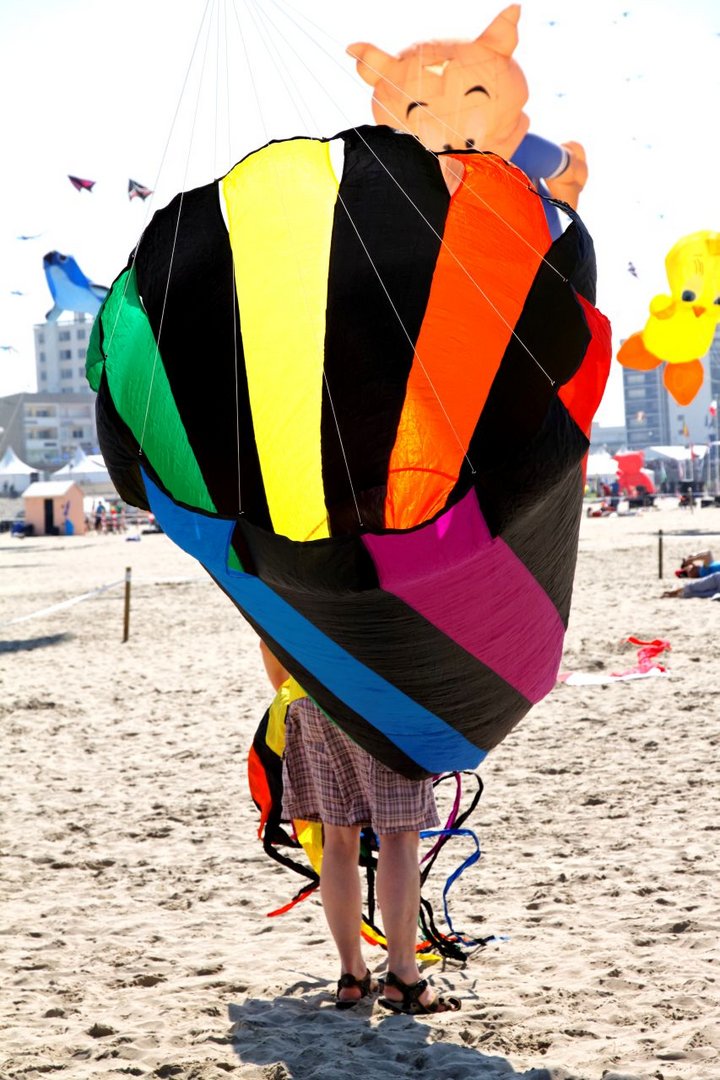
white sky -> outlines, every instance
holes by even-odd
[[[36,388],[32,328],[53,304],[42,271],[42,255],[52,248],[74,256],[90,279],[108,286],[123,266],[153,206],[126,197],[129,177],[157,190],[154,207],[162,206],[179,189],[204,183],[269,138],[301,134],[330,135],[353,124],[372,121],[370,91],[343,50],[352,41],[368,40],[393,53],[417,40],[477,36],[505,4],[479,0],[222,0],[220,27],[215,20],[189,63],[207,0],[0,0],[0,139],[3,167],[0,177],[0,343],[18,351],[0,351],[0,395]],[[665,290],[664,255],[679,237],[700,229],[720,230],[720,133],[717,120],[720,97],[720,4],[715,0],[604,0],[600,5],[568,0],[524,0],[516,56],[528,79],[531,131],[555,141],[575,140],[584,144],[591,173],[579,207],[596,243],[599,274],[598,305],[613,322],[614,343],[645,324],[650,297]],[[598,419],[603,423],[622,423],[621,370],[616,363]],[[97,181],[93,194],[75,192],[66,177],[68,173]],[[43,233],[38,240],[18,241],[17,235]],[[265,33],[276,26],[270,50]],[[627,271],[629,260],[637,269],[637,279]]]

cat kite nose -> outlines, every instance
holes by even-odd
[[[701,315],[705,314],[706,308],[702,306],[693,305],[692,310],[696,317],[700,317]]]

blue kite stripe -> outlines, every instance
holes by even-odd
[[[244,611],[323,685],[428,772],[437,772],[476,768],[486,753],[440,718],[424,708],[339,646],[254,575],[228,568],[228,555],[235,523],[226,519],[207,516],[178,506],[154,484],[147,474],[142,472],[151,510],[167,535],[184,550],[195,557],[238,605]]]

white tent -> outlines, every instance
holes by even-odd
[[[14,489],[19,495],[30,485],[33,475],[36,479],[39,471],[23,462],[15,453],[12,448],[8,448],[0,463],[0,493]]]
[[[69,463],[53,473],[53,479],[61,480],[67,478],[84,485],[98,484],[107,485],[111,484],[109,473],[100,455],[87,455],[79,448]]]
[[[654,446],[648,447],[645,451],[645,459],[649,461],[658,460],[673,460],[679,462],[689,461],[693,459],[700,459],[704,457],[708,449],[707,445],[700,445],[689,447],[678,445],[670,445],[666,446]]]
[[[588,454],[586,474],[587,478],[603,478],[616,477],[618,470],[618,463],[606,452],[603,451],[595,453]]]

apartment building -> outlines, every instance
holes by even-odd
[[[85,376],[85,362],[88,344],[93,322],[92,316],[77,312],[72,319],[39,324],[34,327],[36,365],[38,393],[45,394],[87,393],[88,388]]]
[[[704,381],[693,401],[686,405],[679,405],[663,385],[664,364],[648,371],[641,371],[623,367],[623,381],[627,443],[628,449],[643,449],[653,445],[671,445],[706,444],[717,438],[711,405],[720,396],[720,332],[717,332],[708,354],[703,359]]]
[[[53,470],[67,463],[79,447],[87,453],[98,452],[95,412],[95,394],[88,389],[81,392],[67,391],[63,393],[20,393],[0,399],[0,427],[4,429],[0,437],[0,455],[10,446],[23,461],[40,471]]]

